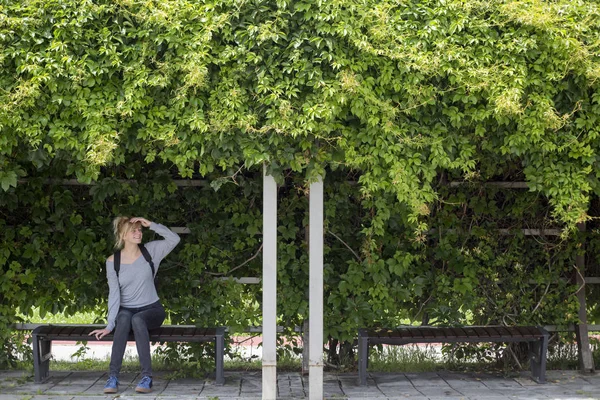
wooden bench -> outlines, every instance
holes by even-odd
[[[48,378],[51,353],[52,340],[83,341],[96,341],[95,337],[88,335],[92,330],[106,327],[102,325],[84,324],[86,325],[64,324],[57,325],[49,324],[36,327],[32,333],[32,340],[34,364],[34,373],[35,383],[41,383]],[[224,384],[224,369],[223,365],[224,353],[224,340],[225,328],[199,328],[195,326],[181,325],[167,325],[150,331],[150,342],[215,342],[216,376],[216,382],[219,386]],[[113,333],[104,337],[99,341],[113,341]],[[133,332],[128,339],[134,341]]]
[[[410,326],[391,329],[359,329],[358,340],[359,385],[367,385],[367,367],[369,352],[369,346],[373,344],[380,344],[401,345],[413,343],[446,343],[469,342],[529,342],[529,356],[533,380],[539,383],[545,383],[546,361],[549,334],[543,327],[527,326],[514,327],[494,326],[446,327],[427,327],[423,326],[415,327]]]

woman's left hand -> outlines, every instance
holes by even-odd
[[[134,217],[130,219],[131,224],[132,223],[136,223],[138,222],[142,224],[142,226],[146,227],[146,228],[150,227],[151,223],[151,221],[141,217]]]
[[[110,331],[106,329],[96,329],[98,330],[94,330],[88,334],[91,336],[95,336],[97,340],[99,340],[110,333],[112,331]]]

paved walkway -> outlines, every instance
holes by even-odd
[[[583,399],[600,399],[600,374],[583,375],[573,371],[548,371],[548,384],[540,385],[529,379],[527,373],[522,373],[519,377],[509,378],[487,373],[461,373],[449,372],[427,373],[371,373],[367,387],[358,386],[356,373],[324,373],[324,393],[327,400],[361,399],[448,400],[506,400],[511,399],[528,400],[545,399],[560,400]],[[49,380],[42,384],[33,384],[31,375],[22,371],[0,371],[0,400],[50,400],[141,399],[240,400],[261,399],[261,372],[226,372],[226,385],[217,387],[211,379],[168,379],[168,373],[155,373],[155,391],[150,394],[135,394],[134,389],[139,377],[135,374],[122,374],[119,393],[115,395],[102,395],[102,389],[107,375],[100,372],[52,372]],[[279,399],[308,399],[308,378],[298,373],[279,373],[278,378]]]

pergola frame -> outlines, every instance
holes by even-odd
[[[262,400],[276,400],[277,396],[276,351],[277,327],[277,216],[277,186],[273,177],[267,174],[264,166],[263,171],[263,303],[263,320],[262,395]],[[309,281],[309,399],[323,399],[323,254],[324,238],[323,221],[324,217],[323,196],[323,182],[321,178],[318,181],[310,184],[309,211]]]
[[[265,166],[263,172],[264,183],[263,192],[263,327],[263,399],[276,399],[277,392],[276,373],[276,349],[277,327],[276,323],[277,271],[277,186],[272,176],[267,175]],[[309,242],[310,283],[309,304],[309,345],[310,399],[322,399],[323,369],[323,218],[323,182],[320,180],[310,185],[311,194],[309,208],[310,217]],[[590,330],[595,331],[600,330],[600,325],[587,325],[585,290],[580,289],[577,295],[580,304],[579,315],[581,323],[575,326],[564,327],[546,324],[545,329],[552,332],[563,331],[575,331],[577,335],[578,350],[581,370],[587,372],[595,371],[588,335]],[[575,261],[578,273],[574,279],[579,287],[584,289],[586,284],[600,284],[600,277],[585,277],[585,245]],[[562,234],[560,229],[528,229],[520,229],[524,235],[556,236]],[[494,186],[506,189],[524,189],[529,187],[526,182],[487,182],[486,186]],[[73,179],[48,179],[45,183],[67,186],[90,186],[96,183],[86,183]],[[173,180],[177,187],[196,187],[207,186],[208,182],[204,180]],[[241,283],[250,284],[258,284],[261,278],[253,277],[232,278]],[[40,324],[12,324],[16,330],[32,330]],[[191,232],[188,227],[170,227],[175,233],[186,234]],[[496,231],[501,235],[511,234],[510,230],[500,229]],[[451,187],[464,185],[468,182],[450,182]],[[30,179],[19,179],[18,184],[26,184]],[[136,183],[137,180],[118,180],[127,183]],[[585,231],[585,224],[578,224],[580,231]]]

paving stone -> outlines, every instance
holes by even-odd
[[[1,394],[0,392],[0,400],[13,400],[21,398],[21,396],[20,395],[10,394]],[[28,394],[27,396],[29,396]]]
[[[380,388],[381,392],[388,397],[412,397],[425,396],[425,394],[421,392],[414,388]]]
[[[31,398],[33,400],[70,400],[74,397],[72,396],[58,395],[47,395],[43,394],[45,395],[36,395],[32,397]],[[21,400],[21,399],[25,400],[25,399],[29,400],[30,398],[25,396],[21,397],[13,397],[13,399],[11,400]]]
[[[55,395],[65,395],[69,394],[73,395],[80,394],[87,390],[92,385],[88,384],[58,384],[45,391],[44,394]]]
[[[489,380],[482,380],[485,386],[491,389],[505,390],[514,389],[522,389],[523,386],[511,379],[506,380],[495,378]]]
[[[514,380],[523,386],[533,386],[540,385],[540,384],[529,377],[525,378],[521,377],[516,377],[518,378],[514,378]]]
[[[417,389],[426,396],[434,398],[445,397],[465,397],[464,395],[448,387],[445,388],[441,387],[421,387]]]
[[[428,400],[469,400],[467,397],[463,396],[440,396],[442,397],[436,396],[427,396]]]
[[[253,376],[249,375],[242,378],[241,383],[241,394],[250,396],[255,395],[260,395],[262,392],[262,376]]]
[[[447,384],[442,378],[438,377],[425,378],[415,377],[410,377],[407,375],[413,385],[418,388],[419,387],[447,387]]]
[[[105,374],[100,374],[95,371],[75,371],[62,379],[59,383],[62,384],[78,384],[83,382],[87,383],[88,382],[95,382],[102,379]]]
[[[494,391],[485,389],[483,390],[463,390],[457,391],[460,393],[464,396],[468,398],[472,398],[479,397],[487,399],[496,398],[506,398],[506,396],[496,391]]]
[[[202,382],[195,384],[189,384],[173,383],[171,380],[160,394],[161,398],[164,397],[182,395],[180,396],[195,397],[199,396],[202,391],[204,387],[204,383]]]
[[[384,373],[379,374],[375,374],[372,378],[378,385],[390,383],[408,386],[412,386],[412,382],[404,374]]]
[[[306,394],[304,390],[304,383],[301,376],[297,374],[279,374],[278,379],[278,397],[282,399],[305,398]]]

